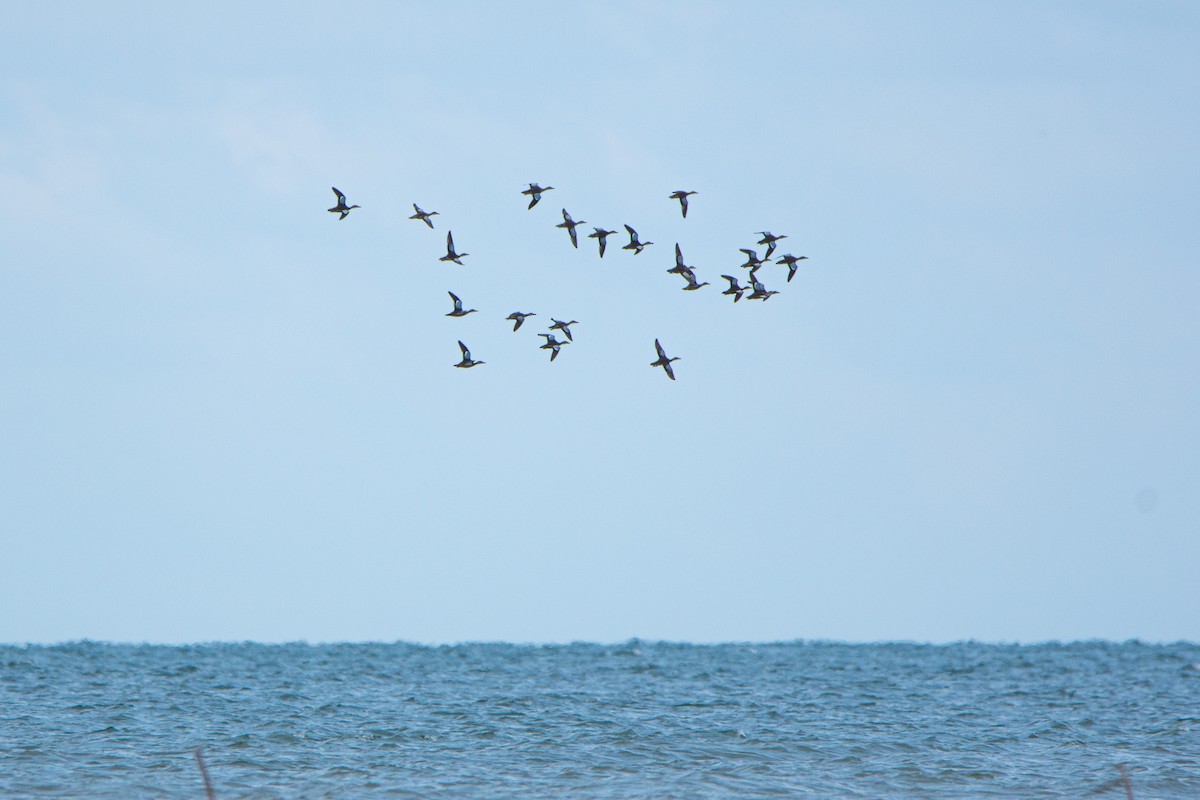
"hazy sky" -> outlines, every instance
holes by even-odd
[[[880,640],[1200,639],[1200,7],[1190,2],[843,3],[769,3],[35,3],[6,7],[0,52],[0,641],[415,640]],[[774,264],[759,274],[779,296],[735,305],[719,293],[764,229],[788,236],[779,251],[810,256],[791,284]],[[632,225],[655,244],[635,258],[615,235],[602,261],[587,238],[576,251],[557,225],[564,205],[585,227]],[[551,317],[577,320],[573,342],[552,365],[537,347]],[[670,268],[676,241],[708,287],[687,294]],[[657,336],[677,361],[675,383],[650,366]],[[531,212],[519,192],[532,180],[557,187]],[[462,267],[440,263],[447,228],[468,257]],[[434,231],[407,219],[413,202],[439,213]],[[336,220],[331,185],[363,207]],[[460,338],[486,366],[458,371]],[[448,290],[480,312],[452,320]],[[669,193],[696,189],[686,221]],[[516,310],[537,312],[517,334],[503,317]]]

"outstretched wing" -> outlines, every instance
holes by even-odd
[[[472,360],[470,352],[466,345],[459,339],[458,344],[462,352],[463,358],[468,361]]]
[[[332,191],[340,203],[344,204],[346,199],[344,194],[340,190],[335,187],[331,187]]]
[[[675,253],[676,265],[679,267],[685,267],[684,262],[682,256],[680,247],[678,243],[676,243],[675,248]]]
[[[452,292],[447,292],[453,301],[455,310],[461,310],[461,300]]]
[[[667,357],[659,341],[656,338],[655,343],[655,347],[658,355],[660,359],[666,360]]]
[[[668,362],[663,365],[665,371],[671,380],[676,380],[671,364]]]

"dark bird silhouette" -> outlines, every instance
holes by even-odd
[[[690,267],[685,264],[681,252],[680,245],[676,242],[675,249],[675,266],[667,270],[669,273],[680,274],[685,274],[692,271]]]
[[[606,237],[616,232],[597,227],[596,227],[593,234],[589,234],[587,238],[594,238],[598,239],[599,245],[599,251],[600,257],[603,257],[606,249]]]
[[[686,291],[693,291],[710,284],[707,282],[697,282],[695,274],[690,268],[686,272],[682,273],[688,285],[682,288]]]
[[[515,321],[513,329],[514,332],[520,328],[526,318],[537,314],[531,313],[514,312],[505,319]]]
[[[767,290],[763,284],[758,280],[755,274],[758,268],[756,267],[750,271],[750,278],[753,291],[747,298],[749,300],[760,300],[765,302],[771,296],[779,292],[772,290]]]
[[[457,264],[462,265],[461,258],[470,255],[467,253],[456,253],[452,236],[452,232],[448,232],[447,237],[447,254],[438,260],[446,262],[452,261]]]
[[[568,341],[573,341],[573,337],[569,329],[569,325],[577,324],[577,321],[572,320],[566,322],[552,318],[551,317],[553,324],[547,328],[551,330],[560,329],[567,336]]]
[[[796,257],[790,254],[786,254],[778,259],[778,263],[785,265],[789,269],[787,281],[790,282],[797,270],[799,260],[808,260],[807,256]]]
[[[778,236],[766,231],[760,231],[759,233],[764,237],[757,243],[761,245],[767,245],[768,248],[765,255],[766,260],[770,258],[776,247],[776,242],[788,236]]]
[[[557,356],[561,347],[571,342],[563,342],[556,340],[553,334],[544,334],[537,334],[546,338],[546,342],[538,348],[551,350],[550,361],[552,362]]]
[[[462,352],[463,360],[453,366],[461,368],[469,368],[486,363],[487,362],[473,360],[470,352],[466,345],[459,339],[458,344]]]
[[[340,213],[339,220],[344,219],[348,214],[349,210],[361,207],[358,205],[347,205],[345,196],[340,190],[335,187],[331,187],[337,199],[337,205],[327,210],[331,213]]]
[[[529,188],[521,192],[522,195],[530,195],[531,199],[527,209],[532,209],[540,200],[544,192],[556,188],[552,186],[541,187],[536,183],[530,183]]]
[[[574,247],[578,248],[577,236],[575,227],[586,222],[586,220],[574,221],[564,207],[562,211],[564,222],[557,225],[554,227],[566,228],[569,233],[571,241]]]
[[[657,338],[655,343],[658,359],[650,364],[651,368],[661,366],[671,380],[675,380],[675,376],[670,363],[676,360],[680,360],[680,357],[672,357],[668,358]]]
[[[422,221],[432,229],[434,228],[431,217],[440,213],[438,212],[424,212],[418,205],[414,203],[413,207],[416,213],[408,218],[410,219]]]
[[[742,268],[755,269],[765,263],[770,263],[758,258],[756,251],[749,249],[740,249],[740,252],[747,254],[747,262],[741,265]]]
[[[678,190],[668,196],[672,199],[676,199],[681,203],[682,216],[686,219],[688,208],[688,196],[696,194],[699,192]]]
[[[454,309],[450,312],[446,314],[446,316],[459,317],[465,316],[476,311],[475,309],[463,310],[462,303],[460,299],[452,292],[448,292],[454,304]]]
[[[739,285],[737,278],[727,275],[720,276],[730,282],[730,287],[721,293],[724,295],[733,295],[735,303],[739,301],[744,293],[745,289]]]
[[[654,244],[653,242],[641,242],[636,231],[632,228],[628,224],[624,225],[630,236],[630,243],[622,247],[622,249],[629,250],[634,250],[636,255],[641,253],[644,247]]]

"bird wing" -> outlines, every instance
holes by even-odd
[[[345,203],[345,196],[340,190],[335,187],[330,187],[340,203]]]
[[[471,355],[469,350],[465,344],[459,339],[458,344],[462,352],[463,356],[465,360],[471,360]]]
[[[727,275],[721,275],[722,278],[724,278],[730,282],[730,288],[736,290],[740,288],[738,285],[737,279],[735,277]]]
[[[452,232],[447,232],[447,253],[450,254],[454,252],[454,245],[452,237]]]
[[[668,362],[663,365],[665,371],[671,380],[675,381],[675,377],[670,362]]]
[[[666,359],[667,357],[659,341],[656,338],[655,343],[655,347],[658,355],[660,359]]]
[[[626,224],[624,226],[631,238],[631,243],[636,243],[638,235],[636,231],[631,227]]]
[[[676,265],[680,267],[685,266],[683,260],[680,247],[678,243],[676,243],[675,248]]]

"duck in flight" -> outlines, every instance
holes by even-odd
[[[463,310],[462,303],[460,299],[452,292],[448,292],[453,302],[454,306],[453,310],[444,316],[461,317],[465,316],[468,314],[477,311],[474,309]]]
[[[739,250],[747,255],[747,262],[739,266],[750,269],[756,269],[763,264],[768,262],[758,258],[756,251],[744,248]]]
[[[577,236],[575,227],[586,222],[586,220],[581,220],[577,221],[573,220],[565,208],[562,211],[564,222],[557,225],[555,227],[565,228],[568,230],[573,246],[578,248]]]
[[[776,247],[776,243],[780,240],[787,237],[786,235],[778,236],[766,231],[758,232],[764,237],[757,243],[761,245],[767,245],[767,250],[765,256],[766,260],[770,258]]]
[[[800,260],[808,260],[807,256],[796,257],[790,254],[786,254],[777,260],[780,264],[786,265],[789,271],[787,281],[790,283],[797,270],[797,265]]]
[[[521,326],[527,317],[537,315],[534,313],[513,312],[505,318],[514,322],[513,332],[517,331]]]
[[[734,303],[738,302],[741,298],[745,290],[744,288],[739,285],[737,278],[729,275],[720,276],[730,282],[730,287],[721,293],[724,295],[734,295]]]
[[[750,271],[751,284],[753,291],[748,297],[749,300],[760,300],[765,302],[771,296],[778,293],[778,291],[772,290],[768,291],[762,283],[757,279],[755,274],[758,268],[756,267]]]
[[[670,199],[676,199],[680,202],[683,218],[686,218],[688,209],[688,196],[696,194],[699,192],[678,190],[669,195]]]
[[[573,337],[568,327],[573,324],[577,324],[577,321],[563,321],[551,318],[553,323],[549,328],[551,331],[557,329],[562,331],[566,336],[569,341],[573,341]]]
[[[686,272],[682,273],[688,285],[682,288],[686,291],[693,291],[710,284],[707,282],[703,282],[697,283],[696,277],[694,272],[689,267]]]
[[[413,207],[416,213],[408,218],[410,219],[424,221],[432,230],[434,227],[431,217],[440,213],[438,212],[424,212],[418,205],[414,203]]]
[[[553,334],[545,334],[543,333],[538,335],[546,338],[546,342],[538,348],[551,350],[550,361],[552,362],[557,356],[561,347],[571,343],[558,341]]]
[[[668,358],[658,339],[656,339],[655,343],[658,359],[650,364],[651,368],[661,366],[671,380],[676,380],[670,363],[681,358],[673,357]]]
[[[630,236],[630,243],[622,247],[622,249],[629,250],[634,250],[636,255],[641,253],[644,247],[654,244],[653,242],[643,242],[639,241],[638,233],[633,228],[626,224],[624,226]]]
[[[606,246],[606,237],[616,232],[603,229],[595,226],[593,234],[589,234],[587,238],[594,238],[598,239],[599,245],[599,252],[601,259],[604,255]]]
[[[463,360],[453,366],[460,368],[469,368],[486,363],[487,362],[473,360],[470,352],[466,345],[459,339],[458,344],[462,352]]]
[[[669,273],[685,275],[693,270],[685,264],[681,252],[680,246],[677,242],[675,248],[675,266],[667,270]]]
[[[544,192],[556,188],[552,186],[545,187],[541,187],[536,183],[530,183],[528,189],[522,191],[521,194],[526,195],[530,195],[531,199],[527,209],[532,209],[540,200]]]
[[[462,265],[461,258],[470,255],[467,253],[456,253],[452,236],[452,232],[448,232],[447,237],[447,254],[439,259],[439,261],[447,262],[452,261],[457,264]]]
[[[340,213],[339,220],[344,219],[348,214],[349,210],[361,207],[358,205],[347,205],[345,196],[340,190],[335,187],[331,187],[337,199],[337,205],[327,210],[331,213]]]

